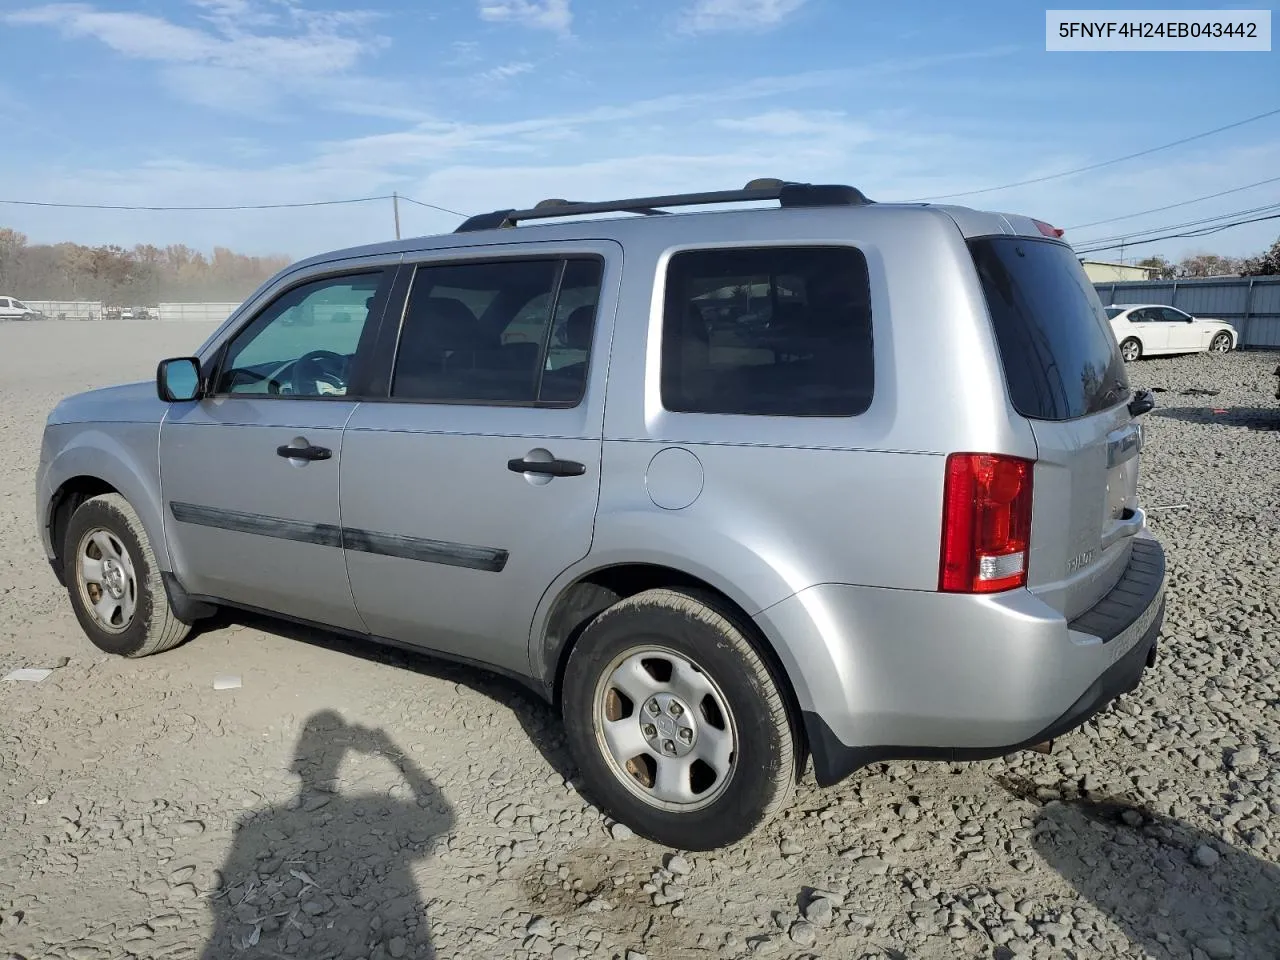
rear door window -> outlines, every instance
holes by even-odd
[[[550,258],[424,265],[417,266],[404,315],[391,390],[394,399],[436,402],[531,405],[540,404],[575,406],[583,397],[603,264],[598,258],[569,259]]]
[[[1013,406],[1018,413],[1031,419],[1058,421],[1075,419],[1104,410],[1128,399],[1130,390],[1122,358],[1097,293],[1070,248],[1052,241],[1010,237],[983,237],[967,242],[982,284]]]

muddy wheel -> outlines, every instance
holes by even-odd
[[[88,499],[77,508],[68,525],[63,553],[64,578],[77,619],[93,644],[108,653],[129,657],[141,657],[172,648],[187,636],[190,626],[177,618],[170,608],[156,559],[138,515],[126,499],[115,493]]]

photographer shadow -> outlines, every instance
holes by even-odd
[[[215,926],[202,954],[203,960],[277,958],[284,955],[380,960],[389,957],[433,958],[428,918],[412,871],[452,831],[452,807],[420,769],[391,742],[384,732],[350,725],[335,711],[321,711],[308,718],[298,740],[292,771],[300,777],[299,793],[291,804],[250,812],[236,825],[232,846],[220,870],[218,889],[210,900]],[[398,768],[405,784],[391,791],[350,793],[341,790],[337,771],[348,750],[384,757]]]
[[[350,656],[462,685],[508,708],[548,767],[567,781],[573,781],[579,772],[569,752],[557,711],[527,686],[510,677],[492,671],[479,664],[463,664],[434,655],[430,651],[387,645],[251,612],[222,608],[212,618],[197,622],[197,635],[230,626],[245,627]]]
[[[1157,960],[1228,957],[1238,960],[1273,960],[1280,955],[1280,869],[1180,820],[1154,814],[1136,804],[1110,799],[1052,803],[1045,806],[1038,817],[1034,844],[1041,857],[1124,931],[1130,942]]]

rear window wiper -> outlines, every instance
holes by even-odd
[[[1156,406],[1155,396],[1151,390],[1146,389],[1135,392],[1133,399],[1128,403],[1128,411],[1132,417],[1137,417],[1148,412]]]

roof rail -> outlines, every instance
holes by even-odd
[[[704,205],[778,199],[780,207],[853,206],[872,203],[860,190],[848,185],[795,183],[769,178],[751,180],[742,190],[716,191],[614,200],[599,202],[585,202],[550,199],[542,200],[532,208],[499,210],[470,217],[454,231],[459,233],[515,226],[521,221],[611,212],[627,212],[645,215],[661,215],[666,213],[663,207]]]

